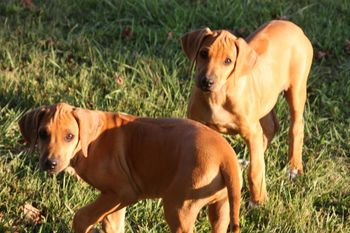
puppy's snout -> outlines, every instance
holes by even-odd
[[[57,160],[55,159],[51,159],[47,158],[44,164],[45,168],[44,166],[45,170],[54,170],[56,168],[57,164]]]
[[[203,77],[201,81],[201,89],[204,91],[209,91],[214,84],[214,80],[211,78],[207,77]]]

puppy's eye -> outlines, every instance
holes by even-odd
[[[47,131],[45,129],[41,129],[38,133],[38,135],[41,140],[45,140],[48,139],[49,135]]]
[[[228,65],[232,63],[232,60],[230,58],[226,58],[224,62],[227,66]]]
[[[206,50],[201,50],[200,53],[199,52],[201,58],[203,59],[207,59],[208,57],[208,51]]]
[[[73,140],[74,136],[73,134],[69,133],[65,136],[65,141],[69,142]]]

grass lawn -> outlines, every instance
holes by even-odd
[[[207,26],[213,29],[225,28],[234,30],[243,38],[267,21],[278,18],[289,19],[302,27],[314,46],[315,56],[308,84],[308,99],[305,112],[305,142],[303,156],[305,175],[292,182],[286,178],[287,164],[287,143],[289,116],[287,105],[282,97],[276,106],[281,128],[266,154],[268,202],[259,209],[246,208],[249,198],[247,183],[243,187],[241,214],[241,232],[350,232],[350,0],[311,0],[249,1],[197,0],[193,1],[175,0],[59,0],[51,1],[33,0],[34,6],[24,7],[20,0],[1,0],[0,8],[0,232],[70,232],[74,211],[96,198],[97,191],[67,174],[51,176],[38,169],[38,153],[29,154],[25,151],[18,129],[17,122],[22,113],[34,107],[59,102],[67,102],[73,105],[94,109],[125,112],[141,116],[162,117],[185,117],[192,82],[189,62],[181,50],[179,37],[189,30]],[[137,202],[127,209],[126,232],[168,232],[160,200]],[[227,137],[240,157],[247,158],[247,148],[240,137]],[[205,210],[199,216],[196,226],[197,232],[210,232]],[[26,204],[41,210],[41,218],[32,220],[25,217]]]

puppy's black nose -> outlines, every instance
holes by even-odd
[[[209,91],[210,89],[214,84],[214,80],[210,78],[206,77],[204,77],[203,79],[202,77],[201,84],[201,89],[204,91]]]
[[[45,163],[45,168],[48,170],[53,170],[57,165],[57,161],[54,159],[47,159]]]

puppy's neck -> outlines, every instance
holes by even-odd
[[[70,166],[74,168],[74,169],[80,177],[82,172],[81,169],[83,166],[84,161],[82,161],[86,159],[81,150],[80,144],[77,148],[75,153],[73,157],[70,161]]]
[[[212,92],[207,96],[209,105],[211,106],[214,105],[221,105],[225,102],[226,98],[226,93],[224,93],[220,91],[221,92]]]
[[[101,127],[99,127],[96,133],[96,139],[92,140],[88,146],[87,155],[84,155],[81,149],[81,145],[79,142],[75,150],[74,155],[70,162],[70,166],[74,168],[79,176],[85,181],[89,182],[89,176],[87,172],[88,166],[90,164],[97,164],[96,156],[91,156],[91,150],[95,150],[96,146],[98,146],[99,141],[100,137],[102,137],[109,133],[108,131],[117,129],[137,119],[138,117],[122,113],[105,112],[101,112],[100,119],[101,123]]]

